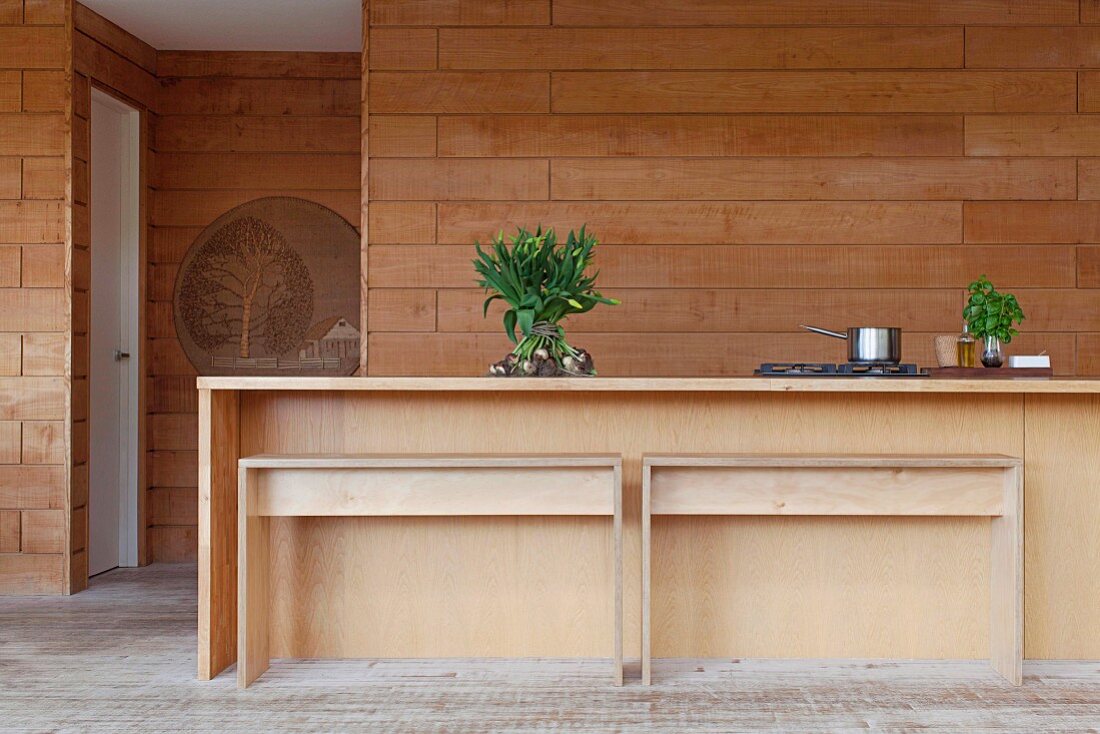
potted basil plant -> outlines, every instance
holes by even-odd
[[[1002,367],[1004,360],[1002,344],[1007,344],[1019,333],[1013,326],[1024,321],[1025,316],[1015,296],[998,292],[984,273],[979,279],[971,283],[968,288],[968,301],[963,311],[963,316],[973,337],[984,340],[981,356],[982,363],[987,367]]]
[[[523,228],[506,241],[501,231],[486,252],[475,243],[477,258],[472,262],[479,277],[477,283],[490,294],[483,303],[483,316],[493,301],[502,299],[508,307],[503,316],[504,331],[516,347],[505,358],[491,365],[489,373],[495,376],[595,376],[593,361],[587,351],[573,346],[567,341],[561,322],[570,315],[587,312],[599,304],[617,305],[619,301],[605,297],[593,288],[598,272],[590,275],[585,273],[592,261],[597,240],[582,226],[578,234],[570,231],[564,242],[559,242],[553,228],[543,231],[540,225],[533,234]]]

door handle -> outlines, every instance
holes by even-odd
[[[120,361],[131,358],[129,352],[124,352],[118,349],[114,350],[114,357],[115,361]]]

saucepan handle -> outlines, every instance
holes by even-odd
[[[849,336],[845,333],[842,333],[818,327],[806,325],[800,325],[800,327],[809,331],[820,334],[846,340]]]

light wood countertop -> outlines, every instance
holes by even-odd
[[[198,377],[198,389],[220,390],[279,391],[286,390],[323,391],[511,392],[518,391],[582,392],[830,392],[857,393],[990,393],[1013,394],[1100,394],[1100,378],[1010,379],[853,378],[780,378],[750,377],[727,378],[633,377],[558,378],[422,377],[351,377],[329,378],[305,377]]]

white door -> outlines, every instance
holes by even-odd
[[[91,576],[119,566],[137,566],[138,397],[138,269],[140,158],[140,115],[136,110],[98,90],[93,90],[91,120],[90,202],[91,212],[91,272],[89,358],[89,521],[88,572]]]

